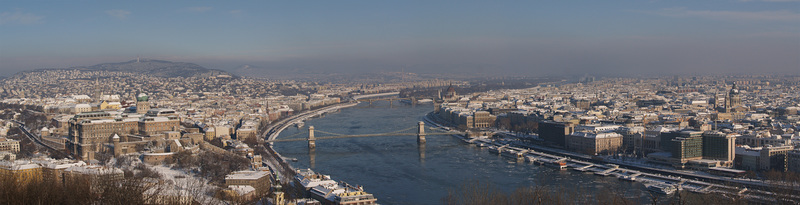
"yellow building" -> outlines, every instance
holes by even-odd
[[[24,161],[19,160],[15,161],[0,161],[0,179],[12,179],[19,183],[28,183],[32,181],[37,181],[42,180],[42,168],[39,164],[33,163],[29,161]]]
[[[103,101],[98,105],[98,109],[101,110],[118,110],[121,108],[121,104],[119,102],[115,102]]]

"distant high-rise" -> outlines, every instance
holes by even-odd
[[[672,157],[680,161],[681,164],[685,163],[689,160],[702,159],[703,155],[703,137],[692,135],[688,137],[678,137],[671,140],[668,144],[671,144],[669,151],[672,153]]]
[[[570,123],[561,122],[545,121],[539,123],[538,128],[538,134],[546,143],[561,147],[565,147],[565,137],[573,132],[575,126]]]
[[[733,162],[735,155],[735,136],[716,131],[709,131],[702,134],[703,140],[703,158],[707,159],[727,161]]]

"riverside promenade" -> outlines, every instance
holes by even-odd
[[[267,126],[262,133],[263,139],[268,140],[275,140],[280,134],[284,130],[290,126],[304,121],[308,119],[322,115],[326,113],[336,111],[345,108],[352,107],[358,105],[357,99],[398,95],[400,92],[390,92],[388,93],[380,93],[374,94],[353,96],[351,100],[347,102],[328,106],[312,110],[307,110],[280,120]],[[278,153],[274,151],[272,142],[266,148],[270,156],[264,156],[264,160],[268,166],[277,172],[281,181],[286,182],[290,181],[296,174],[295,169]]]

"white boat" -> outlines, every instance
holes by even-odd
[[[512,149],[505,149],[501,151],[501,156],[512,158],[516,158],[519,159],[524,157],[523,153]]]
[[[433,100],[431,99],[421,99],[416,103],[420,104],[433,103]]]
[[[495,154],[500,154],[502,149],[501,147],[493,146],[489,146],[488,149],[489,152]]]
[[[337,182],[331,179],[329,175],[324,175],[316,173],[309,169],[304,170],[297,170],[298,174],[294,177],[307,191],[311,198],[318,200],[324,204],[376,204],[377,199],[371,194],[364,191],[363,187],[359,186],[353,186],[343,182]]]
[[[676,190],[676,188],[674,186],[665,184],[655,183],[657,184],[652,184],[646,185],[646,188],[651,191],[656,193],[668,195],[673,194]]]
[[[618,177],[620,180],[631,181],[636,181],[636,177],[628,175],[621,175]]]

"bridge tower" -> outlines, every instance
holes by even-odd
[[[310,149],[314,149],[316,147],[315,142],[314,130],[314,126],[309,126],[308,131],[308,146]]]
[[[420,121],[418,123],[418,130],[417,137],[418,144],[424,144],[426,141],[425,137],[426,135],[424,131],[424,122]]]

